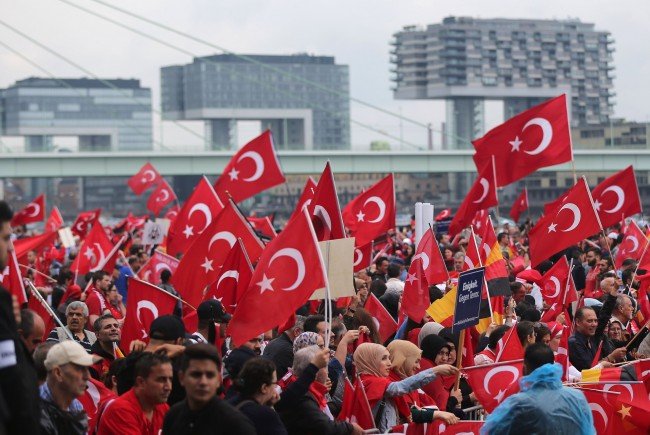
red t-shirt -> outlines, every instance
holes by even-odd
[[[157,405],[154,410],[151,421],[146,418],[133,389],[131,389],[108,405],[101,416],[97,435],[158,435],[162,428],[165,414],[169,409],[169,405],[165,403]]]
[[[86,300],[86,304],[88,307],[89,312],[89,316],[94,315],[101,316],[105,310],[109,310],[111,314],[117,319],[121,319],[123,317],[121,312],[117,309],[109,302],[106,299],[101,293],[101,292],[94,288],[89,289],[89,295]]]

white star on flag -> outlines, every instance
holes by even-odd
[[[506,392],[505,390],[499,390],[498,394],[495,397],[498,403],[501,403],[503,399]]]
[[[188,225],[187,224],[183,232],[186,238],[188,238],[194,234],[193,231],[193,227]]]
[[[362,211],[358,211],[360,212],[356,215],[359,222],[364,221],[365,215]]]
[[[269,291],[274,291],[273,287],[271,285],[275,278],[268,278],[264,273],[261,281],[256,284],[260,287],[260,294],[262,294],[266,291],[271,290]]]
[[[548,230],[549,234],[551,232],[556,232],[556,228],[557,224],[553,223],[548,226]]]
[[[601,203],[600,204],[599,200],[595,200],[594,203],[594,208],[598,211],[600,211]]]
[[[232,180],[234,180],[238,179],[238,177],[239,171],[238,171],[234,168],[232,168],[230,172],[228,174],[232,182]]]
[[[89,260],[93,258],[94,257],[94,253],[92,249],[90,247],[88,248],[87,248],[84,254],[85,257]]]
[[[509,143],[512,147],[511,152],[518,151],[519,151],[519,148],[522,143],[522,142],[517,135],[514,141],[509,141]]]
[[[409,273],[406,280],[407,281],[411,284],[413,284],[413,282],[418,280],[415,274],[411,274]]]
[[[214,270],[212,266],[213,260],[209,260],[206,256],[203,264],[201,264],[201,268],[202,266],[205,270],[205,273],[207,273]]]

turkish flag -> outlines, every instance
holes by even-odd
[[[518,381],[522,377],[523,371],[523,360],[518,360],[485,365],[476,366],[461,369],[467,374],[469,383],[475,395],[486,411],[490,413],[506,398],[519,391]]]
[[[511,327],[497,343],[495,363],[498,362],[519,360],[523,358],[524,354],[524,350],[518,335],[516,325],[515,327]]]
[[[170,207],[164,216],[164,218],[169,220],[171,224],[172,223],[173,223],[177,217],[181,209],[179,205],[172,205],[174,206]]]
[[[297,204],[292,213],[289,219],[290,220],[297,214],[301,211],[304,206],[310,204],[314,194],[317,184],[311,177],[308,177]]]
[[[472,220],[471,224],[474,228],[475,231],[482,231],[487,224],[487,222],[491,220],[488,209],[477,211]]]
[[[27,307],[31,310],[38,314],[43,320],[45,325],[43,337],[43,341],[45,341],[54,327],[58,326],[52,316],[48,310],[44,305],[48,303],[44,299],[42,304],[40,299],[31,294],[28,303]]]
[[[162,210],[165,206],[177,199],[176,195],[173,190],[169,185],[165,179],[161,179],[160,183],[149,197],[146,206],[148,210],[152,211],[153,214],[157,216]]]
[[[431,302],[429,296],[429,287],[423,266],[423,258],[412,259],[405,282],[401,305],[402,309],[408,316],[412,320],[417,323],[421,322],[426,313],[426,309],[430,306]]]
[[[142,266],[138,272],[140,279],[155,285],[160,284],[160,275],[163,270],[169,270],[173,276],[177,269],[180,260],[156,250],[146,263]]]
[[[127,232],[130,232],[144,227],[147,221],[148,217],[147,215],[135,216],[129,213],[126,219],[125,228]]]
[[[260,217],[252,217],[250,216],[246,218],[256,232],[267,238],[271,240],[277,236],[277,234],[273,225],[270,218],[268,216]]]
[[[554,254],[602,230],[598,216],[595,212],[587,183],[583,178],[574,186],[568,194],[564,203],[557,209],[539,219],[537,223],[530,231],[529,236],[531,267],[534,267]]]
[[[465,253],[465,263],[463,269],[465,271],[477,268],[482,266],[481,256],[478,250],[478,244],[476,240],[476,236],[472,228],[469,238],[467,249]],[[488,291],[485,288],[484,291]]]
[[[560,207],[564,202],[568,194],[571,190],[571,188],[568,189],[568,190],[564,192],[554,200],[544,204],[543,211],[543,215],[547,215],[553,211],[554,210]]]
[[[617,434],[643,434],[647,435],[650,431],[650,421],[647,416],[650,414],[650,402],[647,400],[637,400],[633,401],[629,399],[623,398],[621,394],[617,399],[613,421],[612,433]]]
[[[200,234],[204,232],[224,207],[220,199],[205,176],[203,176],[195,187],[193,192],[185,202],[170,226],[167,237],[167,253],[172,256],[176,256],[180,253],[184,253]]]
[[[560,300],[563,293],[562,289],[565,288],[568,282],[569,272],[569,264],[565,256],[562,256],[542,277],[540,288],[544,301],[549,305]]]
[[[305,304],[315,290],[326,287],[326,279],[318,243],[308,214],[305,209],[302,215],[295,216],[284,229],[265,249],[256,267],[249,287],[240,300],[228,328],[228,334],[230,334],[235,345],[240,345],[250,339],[283,323],[296,309]]]
[[[510,217],[517,223],[521,214],[522,213],[527,210],[529,206],[528,201],[528,197],[527,190],[528,189],[524,188],[520,195],[514,202],[512,207],[510,211]]]
[[[336,420],[359,424],[363,429],[373,429],[375,425],[373,416],[362,382],[356,382],[354,388],[346,376],[341,408]]]
[[[0,284],[8,290],[12,295],[16,296],[19,306],[27,302],[27,297],[15,250],[8,250],[8,260],[7,265],[0,276]]]
[[[374,319],[382,343],[384,343],[397,331],[398,327],[397,323],[394,319],[375,295],[370,292],[364,306],[364,308]]]
[[[204,288],[218,279],[220,268],[224,263],[229,252],[237,242],[237,238],[241,238],[251,261],[256,261],[262,253],[264,246],[235,204],[230,200],[209,227],[195,240],[182,258],[175,273],[172,278],[172,282],[187,302],[196,307],[203,300]]]
[[[127,310],[122,330],[122,334],[120,344],[120,348],[128,351],[131,341],[136,340],[148,341],[148,334],[152,321],[160,316],[172,314],[176,305],[178,300],[168,293],[160,288],[133,277],[128,278]]]
[[[118,397],[113,391],[108,388],[101,382],[90,377],[87,382],[87,387],[83,394],[77,398],[78,399],[87,415],[89,427],[93,427],[93,421],[101,404],[105,401],[111,399]]]
[[[498,204],[497,193],[493,165],[488,165],[484,171],[480,172],[476,180],[455,214],[450,224],[449,229],[449,234],[455,234],[459,232],[469,225],[473,216],[480,210],[484,210]]]
[[[417,246],[415,255],[413,256],[412,260],[421,259],[426,279],[429,284],[438,284],[447,282],[449,278],[449,275],[436,239],[432,230],[426,230]]]
[[[505,186],[526,176],[541,168],[568,162],[573,159],[566,98],[563,94],[519,114],[486,133],[483,137],[472,142],[476,150],[473,158],[480,174],[490,168],[493,160],[496,167],[496,182],[498,187]]]
[[[230,195],[233,200],[238,203],[265,190],[285,182],[285,177],[280,166],[274,147],[271,131],[269,129],[242,147],[231,159],[214,185],[215,190],[220,197],[224,198]]]
[[[630,224],[626,228],[623,239],[619,247],[615,262],[616,269],[620,269],[624,260],[628,258],[631,258],[638,261],[646,250],[648,241],[643,232],[638,226],[636,222],[632,220]]]
[[[357,246],[365,245],[395,227],[395,203],[394,182],[393,175],[390,174],[360,194],[347,204],[342,213],[345,226],[349,229],[351,234],[356,238],[355,242]]]
[[[225,310],[232,314],[235,310],[238,302],[248,287],[253,274],[253,269],[244,247],[239,238],[237,242],[229,252],[220,271],[216,280],[209,286],[203,299],[207,300],[212,298],[220,300]]]
[[[566,326],[562,326],[562,331],[559,343],[557,352],[555,356],[555,362],[559,364],[563,369],[563,373],[562,380],[567,382],[568,378],[569,369],[570,365],[568,353],[568,338],[570,334],[569,328]]]
[[[595,429],[597,434],[609,434],[612,427],[614,417],[615,409],[610,397],[616,398],[619,394],[612,392],[589,388],[575,388],[583,393],[588,403],[591,410]]]
[[[594,201],[594,207],[597,211],[604,229],[618,223],[625,218],[642,212],[642,209],[634,170],[632,166],[628,166],[627,168],[609,177],[596,186],[592,192],[592,197]]]
[[[345,233],[333,174],[328,161],[321,175],[312,200],[308,207],[308,211],[312,217],[312,223],[319,241],[324,241],[345,238]]]
[[[485,421],[460,421],[452,425],[445,424],[444,421],[437,419],[428,424],[428,428],[427,435],[480,435],[484,422]]]
[[[151,186],[158,184],[162,177],[151,163],[147,162],[142,166],[140,170],[127,181],[127,183],[131,189],[136,195],[140,195]]]
[[[11,226],[15,227],[31,223],[43,221],[45,216],[45,195],[41,194],[33,200],[26,206],[23,209],[16,213],[11,221]]]
[[[19,262],[23,264],[27,262],[26,258],[29,251],[35,250],[38,254],[42,252],[46,249],[48,250],[57,238],[57,232],[53,231],[54,232],[45,232],[39,235],[20,239],[13,242],[13,247]]]
[[[91,229],[95,223],[98,220],[101,213],[101,209],[97,209],[93,210],[80,212],[71,227],[71,231],[78,236],[83,240]]]
[[[54,206],[51,210],[50,214],[45,224],[44,230],[45,232],[56,231],[62,227],[63,223],[63,219],[58,207]]]
[[[358,272],[372,266],[372,241],[363,246],[355,247],[354,253],[353,272]]]
[[[90,271],[98,270],[100,267],[104,267],[108,259],[107,255],[113,251],[114,246],[108,238],[101,223],[96,222],[80,246],[77,255],[71,265],[70,270],[78,274],[84,275]]]
[[[448,219],[450,216],[451,218],[451,209],[449,208],[445,209],[444,209],[434,217],[434,220],[437,221],[442,221]]]

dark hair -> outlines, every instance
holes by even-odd
[[[595,310],[591,307],[583,306],[578,309],[575,314],[575,321],[580,321],[584,319],[585,313],[586,310],[590,310],[594,312],[595,314]]]
[[[318,326],[317,328],[318,323],[326,321],[323,315],[311,315],[306,318],[306,319],[304,323],[303,330],[305,332],[313,332],[318,333]]]
[[[3,201],[0,201],[0,224],[11,221],[13,217],[13,213],[7,202]]]
[[[431,304],[437,300],[442,299],[444,295],[442,291],[435,285],[430,285],[428,289],[429,293],[429,298]]]
[[[527,337],[535,332],[533,322],[525,320],[519,322],[516,324],[517,334],[520,341],[524,346],[527,340]]]
[[[382,342],[376,325],[373,316],[369,312],[362,308],[358,308],[355,310],[354,317],[358,320],[358,324],[369,328],[369,335],[371,340],[375,343],[383,344]]]
[[[215,346],[203,343],[198,343],[196,344],[192,344],[186,347],[184,351],[180,367],[180,371],[185,371],[189,366],[191,360],[210,360],[214,362],[219,371],[221,368],[221,360]]]
[[[116,386],[113,382],[112,377],[115,376],[117,377],[120,371],[126,364],[126,358],[120,358],[112,361],[110,364],[109,368],[104,377],[104,384],[107,388],[111,389]]]
[[[543,337],[547,335],[549,335],[550,337],[551,332],[549,328],[545,325],[540,323],[536,324],[535,324],[534,328],[536,335],[536,343],[543,343]]]
[[[28,337],[32,334],[34,327],[34,317],[36,313],[29,309],[22,309],[20,312],[21,317],[21,321],[18,327],[22,331],[21,334],[24,338]]]
[[[489,337],[488,342],[488,349],[495,350],[499,341],[511,327],[507,325],[500,325],[493,330]]]
[[[520,282],[515,281],[510,283],[510,288],[511,292],[513,295],[518,291],[523,288],[523,284]]]
[[[164,354],[160,353],[143,352],[138,358],[135,364],[134,374],[134,378],[141,377],[145,379],[150,375],[152,368],[164,364],[171,364],[170,358]]]
[[[273,380],[273,374],[276,370],[275,364],[269,359],[259,357],[255,357],[245,362],[234,383],[234,387],[240,392],[242,398],[249,398],[259,391],[262,386],[272,384]]]
[[[45,367],[44,362],[49,351],[57,342],[50,341],[46,341],[39,344],[35,349],[33,353],[34,366],[38,380],[45,381],[47,376],[47,370]]]
[[[524,363],[525,363],[529,373],[546,364],[554,364],[554,354],[551,348],[541,343],[534,343],[526,348],[524,354]]]
[[[431,334],[424,337],[420,345],[420,349],[422,349],[422,357],[426,358],[432,362],[435,362],[435,359],[438,354],[443,348],[447,348],[450,352],[450,348],[446,340],[439,336],[434,334]]]
[[[74,276],[72,272],[68,269],[61,269],[57,277],[57,283],[60,285],[65,285],[66,281],[70,279],[73,279]]]
[[[139,262],[139,258],[135,256],[131,256],[130,258],[129,256],[128,262],[129,266],[131,266],[137,262],[138,260]]]
[[[101,328],[101,322],[107,319],[111,319],[116,320],[114,316],[111,314],[104,314],[100,316],[94,321],[93,326],[94,331],[99,331]]]
[[[92,277],[95,283],[96,282],[101,281],[105,276],[109,275],[108,273],[103,270],[97,270],[93,275]]]
[[[369,291],[373,294],[378,298],[382,297],[386,291],[387,287],[385,283],[378,279],[376,279],[371,282],[369,289]]]
[[[167,269],[163,269],[160,274],[160,278],[163,283],[168,283],[172,275],[171,271]]]
[[[497,241],[500,243],[502,239],[508,237],[508,234],[504,232],[500,232],[497,236]]]
[[[377,259],[375,262],[376,267],[379,268],[384,261],[389,261],[387,257],[386,256],[382,256],[378,258]]]
[[[603,258],[602,257],[602,252],[599,248],[593,247],[591,247],[585,250],[585,254],[592,252],[599,257]]]
[[[396,278],[400,276],[401,270],[400,266],[396,264],[392,263],[388,266],[387,270],[387,274],[389,278]]]

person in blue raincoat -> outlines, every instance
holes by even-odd
[[[590,408],[584,395],[578,390],[562,386],[561,376],[562,372],[561,366],[554,364],[553,350],[540,342],[526,347],[524,359],[524,376],[520,381],[521,392],[509,397],[490,414],[481,430],[481,434],[498,435],[516,434],[555,435],[561,434],[580,435],[592,435],[596,433]]]

